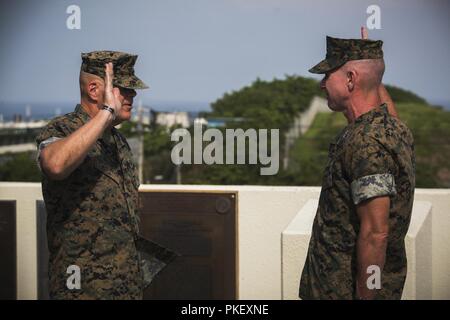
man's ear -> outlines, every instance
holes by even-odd
[[[89,98],[95,101],[98,101],[100,97],[101,91],[101,84],[98,80],[94,79],[89,82],[87,87],[87,91]]]
[[[355,86],[356,76],[357,76],[355,71],[353,70],[349,70],[346,75],[347,77],[347,87],[350,92],[354,90]]]

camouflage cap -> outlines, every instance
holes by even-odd
[[[112,51],[95,51],[81,54],[82,60],[81,70],[88,73],[96,75],[102,78],[105,78],[105,64],[111,62],[113,63],[114,78],[113,79],[113,85],[130,89],[146,89],[148,87],[142,80],[135,76],[134,71],[134,65],[138,56],[122,52]]]
[[[342,66],[347,62],[351,60],[372,59],[376,59],[383,58],[382,43],[381,39],[376,41],[372,40],[352,39],[343,39],[327,36],[326,40],[327,44],[327,51],[326,58],[310,69],[308,72],[322,74]]]

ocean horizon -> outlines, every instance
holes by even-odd
[[[15,115],[21,115],[23,120],[28,119],[27,109],[29,109],[29,118],[33,120],[50,119],[56,116],[72,112],[79,102],[35,102],[0,102],[0,115],[2,115],[4,121],[11,121]],[[160,112],[170,112],[183,111],[195,114],[204,111],[211,111],[210,104],[209,102],[192,102],[170,101],[154,101],[150,102],[142,102],[143,106],[152,110]],[[133,114],[137,109],[138,103],[136,100],[133,105]]]

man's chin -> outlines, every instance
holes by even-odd
[[[327,103],[329,109],[333,111],[336,111],[336,108],[334,104],[329,101]]]
[[[129,121],[131,118],[131,112],[126,112],[128,113],[122,113],[119,118],[120,118],[121,121]]]
[[[328,106],[330,110],[334,111],[339,112],[343,110],[344,109],[340,107],[333,103],[328,100]]]
[[[131,110],[129,111],[125,111],[127,110],[122,109],[119,115],[116,119],[116,121],[122,122],[125,121],[129,121],[131,118]]]

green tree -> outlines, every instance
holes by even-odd
[[[35,157],[35,152],[23,152],[25,153],[10,154],[2,157],[2,162],[3,162],[0,166],[0,181],[6,181],[29,182],[41,182],[41,174],[39,171]]]

